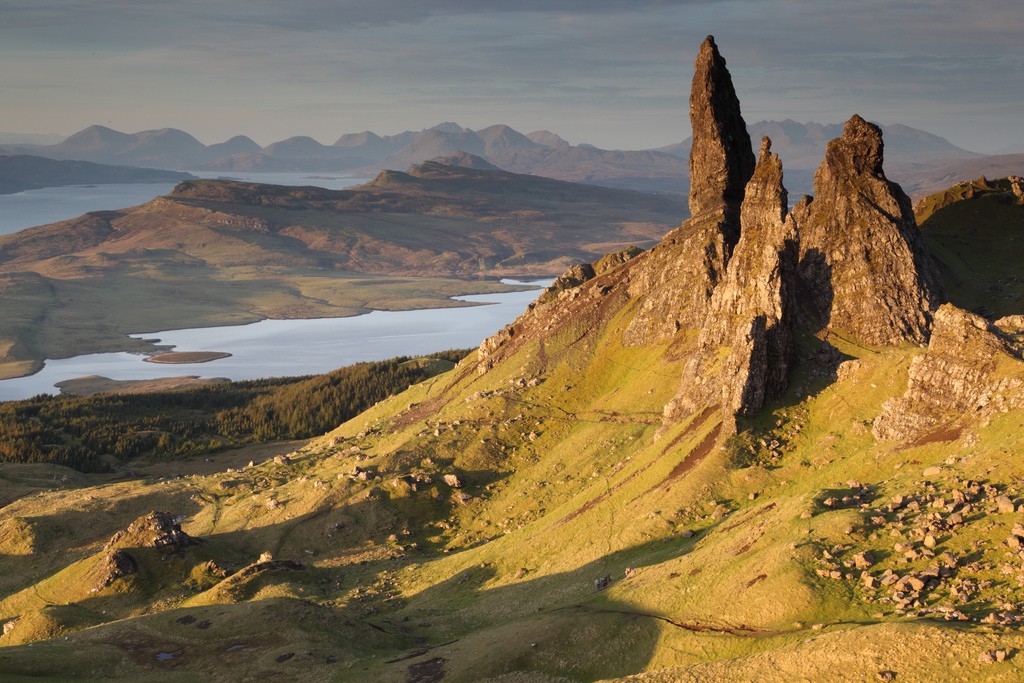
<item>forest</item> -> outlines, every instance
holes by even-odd
[[[115,463],[138,457],[169,459],[195,457],[250,444],[280,440],[310,438],[325,433],[383,399],[446,370],[467,354],[468,350],[449,350],[424,358],[400,357],[383,361],[358,363],[322,375],[220,383],[200,387],[142,394],[100,394],[88,397],[39,395],[30,399],[0,403],[0,461],[60,464],[85,472],[108,472]]]

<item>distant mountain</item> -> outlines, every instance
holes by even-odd
[[[511,171],[603,186],[682,195],[688,189],[690,140],[651,150],[605,150],[589,144],[572,145],[551,131],[541,130],[525,135],[502,123],[474,131],[450,120],[427,129],[383,136],[370,131],[342,135],[330,146],[307,136],[295,136],[263,147],[242,135],[207,147],[183,131],[168,129],[127,134],[102,126],[92,126],[57,144],[33,147],[29,153],[24,146],[0,146],[0,151],[27,153],[53,158],[176,169],[265,172],[347,172],[369,176],[385,168],[400,169],[431,159],[461,153],[476,155],[496,166]],[[886,162],[894,179],[922,192],[979,175],[1006,175],[1005,160],[985,157],[956,146],[941,137],[900,124],[883,126]],[[801,123],[788,121],[761,121],[749,127],[754,146],[767,134],[784,163],[791,196],[812,192],[813,172],[823,157],[826,144],[843,133],[840,124]],[[957,172],[956,162],[974,161],[970,168],[990,169],[967,175]],[[927,176],[939,174],[945,179],[940,183],[927,182]]]
[[[173,171],[121,166],[114,166],[82,161],[57,160],[28,155],[0,156],[0,194],[8,194],[37,188],[88,184],[175,182],[179,180],[194,178],[191,174]]]
[[[211,171],[262,172],[287,172],[293,170],[294,164],[286,160],[276,159],[259,151],[250,153],[240,153],[223,156],[199,166],[198,170]]]
[[[52,158],[97,161],[109,161],[126,150],[137,140],[136,136],[123,133],[104,126],[94,125],[72,135],[59,143],[41,148],[38,153]]]
[[[114,157],[115,162],[133,165],[159,167],[185,168],[192,164],[194,159],[202,157],[207,147],[189,134],[173,128],[165,128],[159,130],[145,131],[135,134],[133,143],[126,149]]]
[[[214,160],[238,154],[249,154],[260,153],[262,149],[260,145],[247,136],[242,135],[238,135],[222,143],[217,143],[206,147],[205,151],[205,155],[209,160]]]
[[[567,148],[571,146],[568,142],[556,134],[546,130],[540,130],[531,133],[526,136],[531,140],[546,147],[559,148]]]

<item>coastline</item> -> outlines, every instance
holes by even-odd
[[[231,357],[232,353],[215,351],[207,352],[202,351],[192,352],[183,352],[170,351],[166,352],[161,352],[143,359],[143,362],[167,364],[181,364],[204,363],[210,362],[221,359]]]
[[[197,362],[196,373],[206,376],[212,373],[199,372],[198,363],[217,360],[215,374],[237,380],[257,379],[261,377],[316,374],[354,363],[403,355],[422,355],[450,348],[473,347],[521,314],[552,279],[503,282],[507,291],[449,296],[447,305],[391,311],[375,310],[358,315],[315,318],[263,319],[252,323],[201,327],[145,333],[128,338],[129,343],[149,346],[149,354],[166,362],[143,357],[148,354],[137,346],[131,350],[76,355],[39,363],[23,363],[15,367],[33,372],[0,381],[0,401],[19,400],[41,394],[54,394],[57,382],[96,374],[120,380],[136,380],[168,376],[174,368]],[[174,349],[228,348],[231,352],[174,351]],[[268,343],[276,346],[276,351],[263,348]],[[144,361],[152,370],[140,370]],[[302,347],[301,355],[291,352]]]

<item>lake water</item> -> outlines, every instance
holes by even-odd
[[[29,227],[48,224],[77,217],[91,211],[114,210],[138,205],[170,192],[177,183],[159,183],[85,185],[45,188],[0,195],[0,234],[9,234]],[[331,189],[341,189],[365,182],[369,179],[335,174],[291,173],[234,173],[193,171],[194,175],[205,178],[222,178],[252,182],[292,186],[309,185]]]
[[[174,346],[175,351],[219,351],[232,353],[231,357],[205,363],[168,365],[144,362],[145,355],[126,353],[91,354],[62,360],[48,360],[40,373],[27,377],[0,381],[0,400],[16,400],[44,393],[58,394],[55,383],[86,375],[99,375],[115,379],[140,379],[194,375],[202,377],[224,377],[237,380],[324,373],[355,362],[381,360],[401,355],[416,356],[453,348],[472,348],[521,314],[540,292],[534,289],[530,291],[456,297],[460,301],[491,304],[468,307],[391,312],[377,311],[357,317],[298,320],[266,320],[248,325],[176,330],[132,335]],[[545,287],[550,280],[527,283]]]

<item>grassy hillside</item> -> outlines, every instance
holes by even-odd
[[[990,181],[982,179],[958,184],[924,199],[915,207],[916,218],[929,248],[942,267],[947,294],[951,301],[964,308],[995,318],[1024,313],[1024,280],[1021,269],[1024,258],[1024,200],[1020,195],[1024,188],[1018,179],[1016,195],[1009,179]]]

